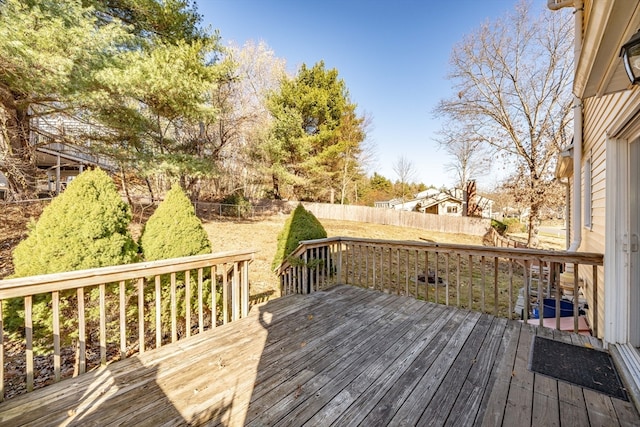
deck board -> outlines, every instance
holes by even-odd
[[[497,318],[490,315],[427,303],[406,297],[347,286],[338,286],[330,290],[282,298],[254,307],[248,317],[75,378],[0,403],[0,426],[97,425],[278,425],[282,426],[375,425],[640,425],[640,418],[633,404],[532,373],[527,366],[534,334],[580,345],[600,346],[598,340]]]

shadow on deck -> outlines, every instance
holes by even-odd
[[[600,345],[594,338],[554,331],[482,314],[349,286],[338,286],[329,290],[281,298],[254,308],[246,318],[73,379],[62,382],[0,404],[0,425],[153,425],[166,424],[249,425],[593,425],[640,425],[640,419],[633,404],[532,373],[527,367],[532,337],[536,334],[578,344]]]

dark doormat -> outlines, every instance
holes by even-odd
[[[541,337],[535,336],[533,342],[529,365],[531,371],[561,380],[624,400],[629,401],[627,394],[621,382],[610,355],[603,351],[565,343]]]

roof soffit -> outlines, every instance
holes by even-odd
[[[606,95],[606,94],[628,89],[630,84],[619,56],[621,45],[635,33],[640,25],[640,3],[636,0],[617,0],[613,1],[593,1],[586,28],[580,56],[577,66],[574,83],[574,94],[581,98]]]

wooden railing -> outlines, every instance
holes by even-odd
[[[280,277],[282,295],[313,292],[336,284],[350,284],[458,307],[490,313],[498,316],[529,321],[534,313],[538,314],[535,324],[544,325],[544,297],[556,303],[546,309],[555,311],[555,328],[560,330],[561,314],[572,314],[574,333],[579,331],[580,306],[574,303],[570,313],[562,310],[562,292],[572,291],[575,296],[579,295],[580,265],[590,266],[591,304],[588,308],[592,320],[598,311],[597,280],[597,267],[603,265],[603,254],[446,244],[410,241],[386,241],[340,237],[302,242],[277,271]],[[561,272],[573,269],[573,280],[570,289],[560,281]],[[591,321],[591,330],[597,336],[597,321]],[[519,313],[513,313],[519,301],[521,306]]]
[[[23,362],[22,383],[27,392],[34,390],[34,358],[42,357],[53,358],[53,376],[50,380],[56,382],[61,379],[62,349],[66,342],[73,341],[74,375],[83,373],[90,368],[107,364],[107,347],[113,355],[109,360],[123,359],[136,352],[143,353],[148,346],[160,347],[163,343],[171,342],[246,316],[249,309],[249,265],[254,256],[254,251],[235,251],[45,275],[0,281],[0,367],[0,399],[4,399],[7,376],[5,371],[8,365],[15,365],[15,354],[7,354],[7,347],[20,347],[21,351],[13,351],[24,356]],[[9,318],[8,308],[19,303],[25,327],[15,331],[8,326],[17,320]],[[99,360],[88,366],[87,355],[89,351],[99,353]],[[49,336],[42,337],[41,330],[52,331]],[[50,316],[42,316],[43,310],[50,310]],[[34,307],[38,307],[39,314],[34,316]]]

